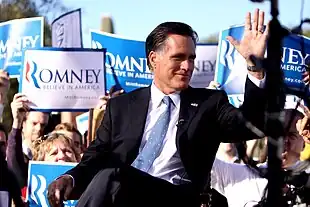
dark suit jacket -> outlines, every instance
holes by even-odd
[[[220,142],[235,142],[258,138],[253,132],[246,127],[246,119],[262,130],[264,122],[265,97],[264,89],[259,88],[247,78],[245,90],[245,100],[241,109],[237,109],[230,104],[224,91],[205,89],[188,88],[180,93],[181,101],[179,120],[182,120],[178,126],[176,138],[177,148],[187,173],[198,192],[201,192],[212,166]],[[101,169],[112,167],[120,167],[124,164],[130,166],[137,156],[144,130],[150,97],[150,87],[131,92],[111,99],[107,105],[105,116],[103,121],[97,132],[97,137],[84,154],[81,162],[74,168],[66,173],[74,177],[75,183],[75,190],[79,191],[83,191],[97,172]]]
[[[8,168],[7,163],[3,154],[1,152],[0,154],[0,206],[2,207],[7,206],[11,206],[12,200],[10,199],[13,199],[15,206],[18,207],[25,206],[21,198],[21,191],[15,176]],[[8,194],[7,196],[6,194],[2,192],[7,192]],[[5,202],[9,201],[8,202],[8,203]]]

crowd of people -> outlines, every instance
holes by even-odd
[[[264,59],[270,28],[264,26],[264,12],[257,9],[253,14],[247,13],[245,20],[245,29],[243,38],[240,42],[229,36],[228,40],[245,59],[249,68],[245,85],[244,102],[240,108],[236,108],[229,103],[227,96],[219,87],[218,83],[211,83],[208,89],[190,88],[189,83],[194,67],[195,51],[198,35],[189,25],[178,22],[166,22],[159,25],[150,33],[146,40],[146,54],[149,67],[154,74],[154,79],[150,87],[140,89],[127,93],[122,90],[115,91],[109,95],[98,98],[97,110],[104,111],[104,115],[96,120],[95,128],[96,134],[95,139],[88,147],[83,136],[73,123],[52,122],[50,113],[29,110],[29,101],[25,95],[17,93],[10,104],[13,120],[9,134],[4,126],[0,123],[0,159],[1,163],[0,186],[0,206],[27,206],[26,197],[29,161],[71,162],[78,163],[76,167],[61,175],[49,184],[47,196],[51,206],[61,206],[62,201],[74,199],[78,200],[77,206],[182,206],[192,207],[203,205],[229,207],[253,206],[263,203],[267,193],[268,181],[265,176],[268,158],[267,149],[267,138],[264,134],[266,97],[265,74],[264,68],[259,68],[250,56],[254,55],[258,59]],[[308,160],[310,156],[309,118],[310,114],[306,104],[295,105],[288,102],[285,106],[285,127],[289,130],[283,139],[282,166],[285,172],[300,162]],[[4,104],[9,86],[9,74],[1,69],[0,74],[0,102]],[[292,179],[283,186],[283,195],[288,193],[293,184],[295,189],[306,188],[306,182],[300,183]],[[310,205],[310,192],[306,190],[298,195],[299,201]],[[304,84],[309,85],[309,72],[304,73]],[[283,198],[284,203],[278,206],[284,206],[289,202]]]

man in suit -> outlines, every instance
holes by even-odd
[[[188,86],[194,67],[196,41],[198,36],[189,25],[177,22],[166,22],[159,25],[150,33],[146,40],[146,55],[148,59],[148,64],[154,74],[154,80],[150,87],[144,88],[110,99],[107,105],[104,119],[97,132],[97,138],[88,148],[79,164],[49,185],[48,194],[49,201],[52,206],[58,206],[63,200],[77,198],[83,193],[79,200],[78,206],[195,206],[200,206],[200,194],[203,190],[212,166],[214,158],[220,142],[231,142],[259,138],[247,126],[254,125],[259,129],[263,128],[265,97],[264,89],[260,88],[264,79],[264,73],[261,68],[256,68],[250,59],[251,54],[262,59],[266,48],[267,30],[263,32],[264,13],[256,10],[254,14],[254,20],[251,24],[251,14],[247,13],[244,38],[240,43],[230,36],[229,40],[247,61],[250,70],[245,86],[245,100],[241,110],[237,109],[229,104],[227,95],[222,91],[203,89],[195,89]]]

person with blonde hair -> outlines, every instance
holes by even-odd
[[[33,160],[36,161],[42,161],[63,162],[79,162],[80,160],[80,155],[77,150],[73,142],[73,140],[64,134],[58,133],[50,133],[50,134],[43,136],[36,140],[33,144]]]
[[[75,127],[72,123],[59,123],[55,128],[52,133],[61,133],[72,139],[73,142],[75,147],[79,154],[82,154],[84,149],[82,137],[82,135]]]

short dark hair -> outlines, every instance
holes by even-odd
[[[150,68],[151,66],[148,58],[150,51],[155,51],[161,48],[169,35],[173,34],[191,37],[195,45],[198,41],[198,34],[188,25],[184,23],[180,22],[165,22],[160,24],[148,35],[148,36],[146,40],[145,50],[146,50],[147,63]]]
[[[294,128],[296,127],[296,124],[299,119],[303,119],[304,115],[303,113],[295,109],[284,109],[285,113],[285,119],[283,125],[284,123],[284,129],[287,130],[288,128],[289,132],[292,128],[295,132]]]
[[[24,116],[23,118],[23,122],[25,122],[26,121],[28,117],[30,112],[41,112],[39,111],[27,111]],[[43,114],[48,115],[49,119],[51,114],[48,112],[42,112]]]

